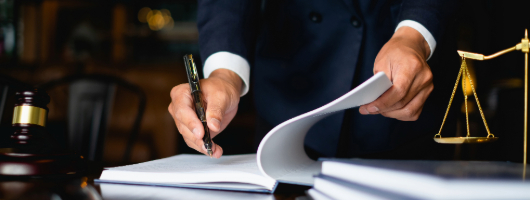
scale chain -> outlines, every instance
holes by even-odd
[[[476,101],[478,107],[484,124],[488,134],[488,139],[491,135],[491,137],[496,137],[492,134],[491,134],[488,126],[484,115],[482,109],[477,95],[472,81],[471,78],[469,71],[467,69],[467,64],[466,67],[465,73],[466,73],[473,92],[475,97]]]
[[[462,56],[463,62],[459,71],[455,85],[453,89],[451,97],[443,119],[442,124],[438,133],[438,134],[435,135],[435,137],[438,136],[441,138],[441,132],[445,123],[447,116],[453,100],[454,96],[460,80],[464,66],[465,62],[465,58],[463,57]]]
[[[468,102],[467,89],[466,87],[468,82],[466,81],[466,77],[465,74],[462,78],[463,95],[464,95],[465,102],[465,106],[466,122],[467,133],[466,137],[469,137],[470,135],[469,125],[468,110]],[[467,63],[463,60],[464,70],[464,75],[468,70]]]

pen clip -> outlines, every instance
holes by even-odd
[[[184,56],[184,61],[186,69],[187,75],[191,90],[191,92],[200,91],[199,78],[199,77],[196,66],[194,62],[193,58],[191,54],[188,54]]]

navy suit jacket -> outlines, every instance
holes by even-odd
[[[199,41],[201,57],[205,59],[212,54],[221,51],[227,51],[241,56],[250,62],[255,102],[258,115],[274,126],[291,118],[319,107],[339,97],[372,76],[375,57],[383,45],[391,38],[398,23],[407,19],[417,21],[430,31],[439,44],[442,40],[445,28],[455,6],[450,0],[405,0],[401,1],[385,0],[268,0],[263,2],[255,0],[200,0],[198,16]],[[438,131],[451,90],[437,89],[435,80],[435,93],[445,91],[442,103],[433,102],[433,95],[429,98],[418,121],[414,122],[404,122],[384,117],[380,115],[362,116],[355,110],[353,117],[348,119],[349,132],[349,156],[391,150],[407,140],[424,135],[431,137]],[[340,112],[325,119],[314,126],[309,132],[305,142],[306,146],[324,156],[334,156],[343,121],[344,112]],[[458,71],[458,68],[450,73],[451,81],[443,84],[451,87]],[[446,79],[441,72],[433,69],[434,80]]]

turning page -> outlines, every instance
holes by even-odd
[[[321,167],[321,162],[311,160],[306,154],[304,150],[304,138],[311,127],[317,122],[335,112],[351,108],[370,103],[375,100],[391,87],[392,83],[382,71],[375,75],[354,89],[335,100],[321,107],[291,119],[282,123],[271,130],[260,143],[257,154],[257,158],[258,166],[261,172],[271,178],[282,182],[312,186],[313,184],[313,175],[319,174]]]

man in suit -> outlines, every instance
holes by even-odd
[[[378,72],[384,72],[393,83],[392,87],[374,102],[361,106],[357,112],[348,113],[340,112],[321,121],[311,129],[305,141],[306,151],[314,156],[334,156],[349,157],[390,151],[402,145],[408,140],[427,135],[432,137],[439,125],[444,108],[435,99],[432,103],[427,100],[433,89],[433,71],[427,62],[434,53],[438,42],[443,38],[444,30],[455,6],[453,2],[446,0],[405,0],[401,1],[347,0],[270,0],[261,2],[252,0],[199,0],[198,20],[200,53],[203,59],[205,78],[201,83],[207,107],[207,120],[212,136],[219,134],[229,123],[237,112],[239,98],[248,92],[251,68],[256,107],[259,117],[258,140],[271,128],[288,119],[319,107],[339,97]],[[180,84],[171,90],[172,101],[168,109],[188,146],[206,154],[202,140],[204,132],[194,112],[188,84]],[[220,146],[214,145],[214,157],[219,158],[223,152]]]

